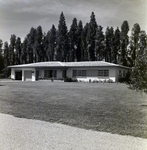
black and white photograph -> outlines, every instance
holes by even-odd
[[[0,150],[147,150],[147,0],[46,0],[0,0]]]

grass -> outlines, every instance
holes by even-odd
[[[67,83],[43,81],[35,82],[2,82],[1,80],[0,85],[0,113],[10,114],[15,116],[24,118],[41,120],[60,123],[81,128],[90,129],[94,130],[120,134],[125,135],[130,135],[138,137],[147,138],[147,95],[139,93],[135,91],[131,90],[124,84],[107,83],[103,84],[99,83]]]

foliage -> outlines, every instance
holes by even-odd
[[[104,45],[105,39],[105,38],[104,34],[102,30],[103,29],[102,26],[98,26],[97,31],[96,29],[95,43],[95,51],[96,59],[97,61],[101,61],[104,59],[105,53],[105,49],[104,51],[105,47],[105,43]]]
[[[57,42],[56,49],[56,60],[61,61],[67,61],[68,46],[68,42],[67,33],[68,33],[66,24],[65,17],[63,13],[63,11],[60,16],[58,28],[57,33],[57,37],[56,44]]]
[[[121,27],[120,38],[120,48],[119,63],[122,65],[127,66],[128,62],[128,49],[127,49],[129,42],[128,32],[129,30],[129,26],[127,21],[124,21]]]
[[[87,41],[88,47],[87,46],[88,53],[88,60],[90,61],[94,61],[95,59],[95,52],[94,54],[95,46],[95,38],[96,34],[97,24],[95,17],[94,12],[92,12],[90,21],[88,25]]]
[[[118,62],[118,58],[120,47],[120,31],[118,27],[114,32],[113,46],[112,57],[112,63],[113,63],[117,64]]]
[[[77,82],[77,79],[74,79],[66,77],[64,80],[64,82]]]
[[[3,44],[1,39],[0,42],[0,73],[1,73],[4,66],[4,59],[2,53],[2,46]]]
[[[145,32],[141,32],[140,35],[139,40],[140,38],[140,48],[137,54],[137,56],[135,60],[135,64],[132,70],[131,79],[131,85],[132,85],[134,89],[138,90],[145,91],[147,92],[147,46],[146,46],[147,44],[146,39],[147,37]]]
[[[105,35],[106,33],[106,37],[105,44],[106,44],[105,51],[105,61],[110,62],[112,61],[112,57],[113,45],[114,34],[114,30],[111,26],[111,28],[107,27],[106,31]]]
[[[77,20],[78,19],[74,18],[71,26],[70,29],[68,36],[69,38],[69,61],[72,62],[77,60],[77,55],[76,57],[77,49]]]
[[[134,66],[135,64],[135,62],[139,48],[139,39],[140,29],[141,31],[139,24],[136,23],[136,25],[135,23],[132,29],[130,40],[130,56],[131,58],[130,61],[131,59],[130,66]]]

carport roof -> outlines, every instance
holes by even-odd
[[[129,68],[129,67],[124,66],[120,65],[107,62],[101,61],[91,61],[75,62],[64,62],[54,61],[50,61],[48,62],[41,62],[26,64],[19,65],[7,66],[10,68],[31,68],[46,67],[101,67],[99,66],[104,67],[121,67],[130,69]]]

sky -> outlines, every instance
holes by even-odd
[[[118,27],[120,28],[123,22],[123,21],[127,20],[129,24],[130,31],[135,23],[139,23],[141,30],[145,30],[147,34],[147,0],[0,0],[0,38],[3,42],[7,41],[9,42],[12,34],[15,34],[16,36],[21,38],[22,42],[32,27],[36,28],[41,25],[44,33],[51,29],[53,23],[57,29],[58,28],[59,18],[62,11],[65,15],[66,23],[69,30],[73,20],[76,17],[79,22],[80,19],[83,23],[83,25],[90,21],[91,12],[94,12],[96,20],[98,25],[104,26],[104,33],[107,26],[116,28]]]

